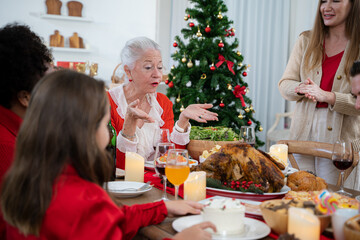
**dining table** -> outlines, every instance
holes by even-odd
[[[172,238],[177,232],[173,229],[172,224],[176,219],[183,216],[171,218],[166,218],[162,223],[141,228],[133,239],[138,240],[136,239],[159,240],[166,238]],[[120,207],[124,205],[130,206],[136,204],[141,204],[153,202],[161,198],[163,193],[162,190],[155,187],[154,186],[151,190],[144,193],[139,196],[135,197],[124,198],[120,195],[116,193],[109,193],[113,195],[116,202]],[[331,227],[328,227],[323,234],[327,239],[333,239],[332,231]],[[277,239],[277,235],[273,233],[261,239],[264,240],[270,240]],[[335,191],[339,190],[339,186],[328,184],[328,191]],[[360,195],[360,191],[345,188],[347,189],[344,189],[353,194],[354,197]],[[174,196],[168,193],[167,195],[170,200],[174,200]],[[117,181],[123,181],[123,179],[117,179]]]

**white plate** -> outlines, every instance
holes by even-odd
[[[260,204],[263,202],[248,200],[241,199],[240,198],[241,202],[245,203],[245,213],[251,217],[258,217],[256,218],[262,217],[261,209],[260,208]],[[227,197],[218,196],[214,196],[214,197],[209,198],[199,201],[199,203],[205,204],[211,199],[223,199]],[[231,199],[230,197],[229,199]]]
[[[109,192],[117,193],[116,194],[116,196],[123,198],[135,197],[140,195],[152,189],[152,187],[150,184],[149,188],[146,189],[141,191],[119,191],[119,190],[127,188],[139,188],[145,184],[145,183],[136,182],[126,181],[110,181],[109,183],[108,181],[108,186]]]
[[[123,178],[125,175],[125,170],[117,168],[116,169],[116,178]]]
[[[235,235],[220,235],[214,234],[212,235],[212,239],[219,239],[228,240],[232,239],[245,240],[258,239],[266,237],[271,231],[269,226],[262,222],[254,219],[244,217],[245,231],[246,232],[240,235],[233,234]],[[188,216],[179,218],[175,220],[172,224],[173,228],[178,232],[179,232],[187,228],[199,223],[203,222],[203,218],[202,215],[195,215],[193,216]]]

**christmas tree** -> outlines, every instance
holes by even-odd
[[[177,35],[173,44],[175,51],[171,56],[177,62],[177,66],[172,66],[166,82],[169,87],[167,91],[167,96],[175,98],[174,109],[175,120],[179,116],[180,112],[188,105],[196,103],[212,103],[214,107],[210,110],[218,113],[219,122],[210,122],[206,124],[201,124],[197,122],[192,122],[193,125],[206,126],[223,126],[230,127],[238,134],[241,126],[253,126],[256,132],[263,130],[259,121],[252,117],[255,111],[251,103],[251,99],[245,95],[249,91],[248,86],[245,80],[250,66],[243,62],[244,57],[238,49],[238,40],[235,36],[235,29],[231,27],[233,22],[225,15],[227,8],[223,0],[189,0],[194,4],[194,8],[187,8],[184,19],[186,23],[186,27],[181,30],[184,40]],[[261,147],[264,143],[257,138],[255,144]]]

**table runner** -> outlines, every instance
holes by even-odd
[[[161,183],[161,179],[154,174],[157,174],[153,171],[149,171],[145,173],[144,178],[144,182],[146,182],[150,181],[153,186],[161,190],[163,190],[163,184]],[[170,187],[167,187],[166,192],[172,195],[175,195],[175,189]],[[274,239],[278,239],[279,236],[275,233],[272,230],[271,232],[268,236]],[[183,183],[179,188],[179,192],[178,192],[180,197],[183,198],[184,193],[183,188]],[[330,240],[334,238],[327,238],[326,236],[322,235],[320,236],[320,240]],[[214,197],[211,195],[206,194],[206,198]],[[255,218],[255,219],[265,222],[263,219]],[[249,217],[251,216],[246,216]]]

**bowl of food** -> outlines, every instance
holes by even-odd
[[[320,229],[321,233],[328,227],[331,221],[331,215],[326,215],[318,214],[315,209],[315,203],[311,201],[282,200],[272,200],[264,201],[260,206],[261,211],[264,219],[268,226],[275,232],[280,235],[286,233],[288,228],[288,211],[289,207],[305,208],[314,213],[318,218],[320,222]]]
[[[360,239],[360,215],[357,215],[347,220],[344,225],[344,231],[345,239],[347,240]]]

